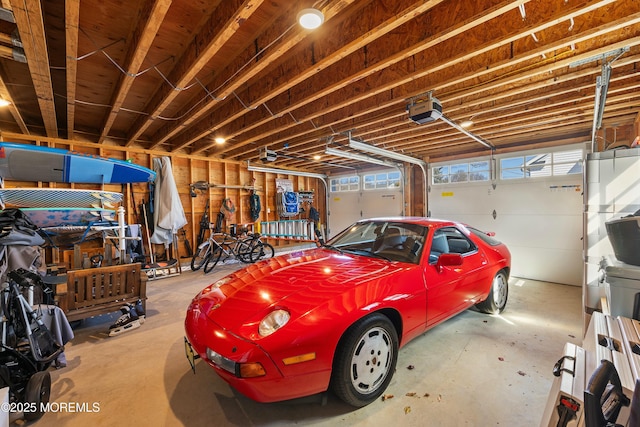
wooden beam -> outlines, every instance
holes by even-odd
[[[203,49],[198,43],[191,43],[183,57],[194,58],[188,64],[181,60],[177,61],[178,66],[171,72],[168,78],[178,88],[186,87],[191,82],[207,63],[236,32],[245,20],[249,19],[259,8],[264,0],[246,0],[240,5],[236,6],[229,0],[221,3],[226,9],[231,12],[222,27],[222,31],[216,31],[216,26],[219,25],[214,16],[209,22],[207,27],[202,30],[200,37],[207,41]],[[155,93],[151,100],[148,116],[140,117],[135,123],[132,131],[128,137],[127,146],[133,144],[135,140],[141,136],[151,123],[154,117],[160,114],[178,95],[181,91],[162,85],[161,92]],[[206,34],[213,34],[213,37],[207,37]]]
[[[359,67],[355,73],[316,92],[310,97],[292,101],[287,107],[278,109],[278,115],[286,115],[312,101],[344,88],[356,81],[371,75],[444,41],[460,35],[471,28],[481,25],[498,16],[516,8],[527,1],[508,0],[482,11],[482,12],[426,39],[411,47],[398,52],[396,46],[388,46],[391,50],[382,60],[366,67]],[[419,23],[409,22],[418,15],[425,13],[440,3],[438,2],[426,2],[422,4],[416,4],[393,16],[371,30],[316,64],[312,64],[302,75],[303,79],[294,79],[293,83],[298,84],[315,76],[320,72],[395,29],[401,24],[408,24],[414,26],[416,31]],[[237,126],[224,132],[230,138],[234,138],[273,120],[273,116],[264,115],[260,118],[248,120],[251,125],[243,124],[241,131]],[[245,110],[236,111],[233,115],[226,111],[224,117],[215,117],[216,127],[221,128],[247,113]],[[284,84],[257,100],[263,103],[290,89],[294,85]],[[187,143],[193,143],[206,133],[207,127],[201,125],[193,133]],[[214,145],[205,143],[192,148],[192,153],[199,153],[212,147]],[[223,155],[244,143],[237,143],[232,146],[215,151],[215,155]],[[412,31],[414,27],[409,27],[408,31]],[[247,144],[254,141],[246,141]],[[356,15],[355,20],[360,18]],[[200,133],[195,132],[200,129]]]
[[[78,39],[79,25],[79,16],[80,0],[65,0],[65,34],[66,56],[66,96],[67,118],[67,138],[74,139],[75,117],[75,98],[77,82],[76,83],[77,73]]]
[[[44,24],[44,19],[40,0],[11,0],[11,5],[22,42],[39,105],[47,137],[58,137],[58,130],[49,60]]]
[[[25,134],[30,134],[29,130],[26,125],[24,120],[19,111],[15,105],[14,101],[3,80],[0,78],[0,98],[1,98],[11,103],[5,108],[9,108],[11,114],[16,121],[21,131]]]
[[[233,95],[234,91],[266,69],[275,61],[286,55],[299,43],[307,37],[308,31],[299,29],[291,35],[284,38],[282,42],[266,51],[259,61],[254,63],[235,78],[222,86],[220,92],[215,94],[217,99],[209,99],[202,103],[185,118],[169,129],[164,131],[162,136],[155,139],[154,144],[149,148],[154,148],[172,138],[199,119],[221,100]],[[356,0],[343,0],[328,6],[323,12],[327,21],[338,14]],[[185,140],[181,138],[173,144],[172,151],[179,150],[210,133],[212,129],[208,128],[199,133],[197,137]],[[320,64],[312,69],[308,69],[307,72],[292,78],[286,88],[281,88],[278,93],[282,93],[286,89],[304,81],[307,76],[323,68]],[[429,0],[426,4],[438,3],[444,0]],[[252,104],[259,105],[265,101],[257,100]],[[341,51],[338,55],[342,55]]]
[[[171,4],[173,0],[147,0],[138,20],[138,25],[132,38],[132,45],[128,53],[124,68],[127,72],[120,74],[113,97],[110,103],[111,108],[102,127],[102,131],[98,140],[99,143],[103,143],[111,128],[121,107],[124,102],[135,79],[136,75],[139,71],[144,61]]]
[[[307,101],[301,101],[299,105],[305,105],[304,109],[294,114],[299,123],[287,120],[276,126],[272,126],[261,133],[255,133],[241,142],[235,143],[225,151],[234,150],[250,143],[265,139],[278,132],[282,135],[281,139],[271,142],[287,141],[302,133],[286,134],[282,131],[295,128],[301,122],[307,123],[320,118],[325,124],[325,136],[327,131],[326,123],[330,123],[335,129],[342,120],[326,116],[331,112],[336,112],[335,116],[345,116],[339,113],[349,105],[353,110],[355,103],[367,103],[356,109],[375,116],[375,111],[395,105],[401,108],[407,98],[425,90],[425,88],[441,90],[448,85],[459,84],[467,81],[474,85],[480,75],[487,73],[501,74],[501,69],[515,66],[518,62],[528,60],[540,53],[527,53],[518,58],[510,58],[500,63],[494,63],[491,67],[462,72],[450,68],[458,63],[461,69],[468,70],[467,61],[481,53],[489,54],[492,50],[510,43],[522,37],[527,37],[533,31],[539,31],[554,26],[564,16],[578,16],[583,13],[592,11],[598,6],[609,4],[611,0],[586,2],[572,7],[570,11],[564,10],[558,11],[553,15],[541,18],[536,22],[529,22],[496,40],[492,40],[480,45],[466,46],[470,51],[459,53],[438,61],[434,57],[432,66],[425,68],[420,68],[414,73],[403,73],[397,80],[380,79],[379,74],[369,77],[386,83],[382,85],[363,79],[358,80],[359,86],[368,90],[353,89],[354,97],[336,92],[337,97],[326,99],[317,105],[311,104],[307,105]],[[551,69],[559,69],[553,63],[545,70],[535,69],[536,73],[547,72]],[[391,99],[387,102],[380,102],[379,98],[382,94]],[[430,76],[432,81],[440,83],[424,83],[425,76]],[[524,79],[531,75],[531,72],[518,74]],[[441,75],[454,77],[442,82]],[[503,81],[497,78],[495,85],[502,85]],[[487,91],[492,87],[483,86],[482,90]],[[447,69],[446,73],[435,73]],[[608,46],[608,50],[616,47]],[[457,52],[450,49],[449,53]],[[570,61],[562,65],[567,66]],[[569,39],[563,41],[569,43]],[[357,79],[352,76],[351,80]]]

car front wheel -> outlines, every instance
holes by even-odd
[[[482,312],[489,314],[498,314],[502,312],[506,305],[508,297],[508,278],[504,270],[500,270],[493,279],[492,285],[486,300],[479,303],[475,306]]]
[[[373,314],[360,320],[350,327],[342,338],[336,351],[332,373],[331,382],[333,392],[343,401],[355,407],[362,407],[377,399],[384,391],[390,382],[396,367],[399,346],[397,333],[393,325],[386,316],[379,314]]]

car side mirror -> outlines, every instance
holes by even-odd
[[[436,265],[437,272],[441,272],[443,267],[448,266],[457,266],[462,265],[463,259],[461,255],[456,253],[447,253],[439,255]]]

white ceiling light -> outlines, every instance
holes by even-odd
[[[312,8],[307,8],[300,11],[297,16],[299,24],[306,29],[315,29],[322,25],[324,21],[324,17],[323,13],[316,9]]]
[[[219,137],[215,137],[214,140],[216,144],[222,144],[226,141],[224,137],[218,136]]]
[[[473,124],[473,122],[470,118],[469,120],[465,120],[460,123],[460,126],[465,129],[471,127]]]
[[[355,153],[348,152],[339,150],[332,148],[325,148],[325,154],[363,162],[368,163],[374,164],[387,167],[397,167],[397,165],[393,163],[383,160]]]
[[[10,105],[12,103],[9,101],[4,99],[0,99],[0,107],[5,107]]]

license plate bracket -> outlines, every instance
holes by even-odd
[[[185,336],[184,338],[185,350],[185,354],[192,370],[195,375],[195,360],[199,358],[200,356],[194,352],[193,348]]]

